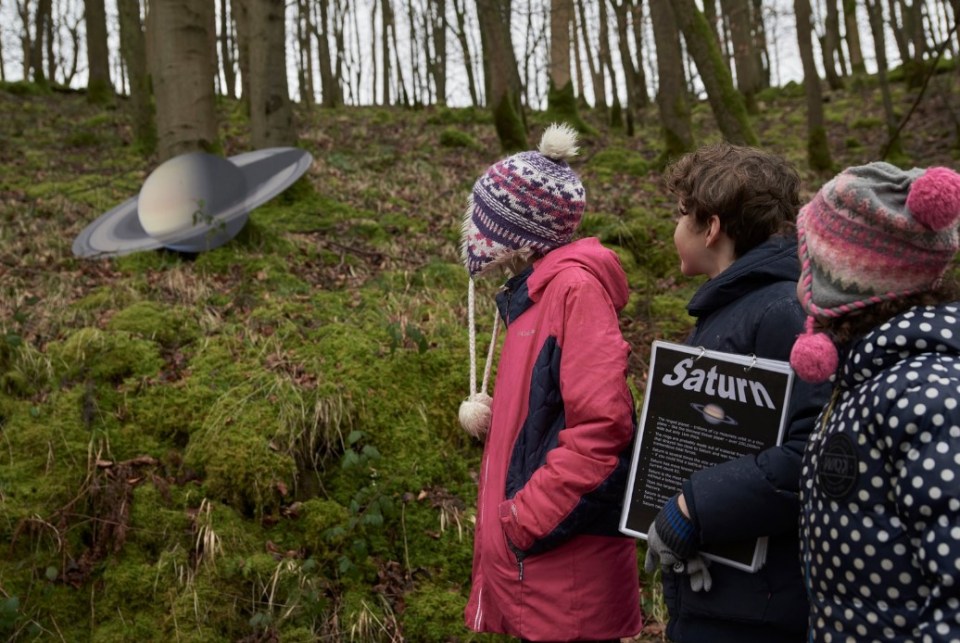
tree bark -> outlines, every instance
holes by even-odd
[[[38,0],[35,13],[35,36],[33,40],[30,65],[33,70],[33,82],[40,84],[46,84],[49,79],[52,83],[55,79],[51,75],[46,77],[43,64],[44,52],[44,43],[48,44],[48,50],[52,45],[52,0]]]
[[[720,131],[727,141],[735,144],[756,145],[758,141],[749,122],[742,95],[735,89],[728,69],[710,33],[710,29],[704,16],[697,8],[694,0],[671,0],[674,11],[674,16],[684,37],[688,51],[695,62],[708,96],[709,101]]]
[[[255,148],[263,148],[294,145],[296,139],[293,124],[293,114],[288,92],[287,75],[277,71],[286,69],[285,42],[285,0],[251,0],[249,6],[250,30],[250,65],[251,69],[250,90],[251,145]]]
[[[214,89],[214,41],[212,34],[215,19],[213,2],[198,2],[194,0],[151,0],[147,17],[148,45],[148,63],[154,82],[159,160],[163,161],[184,153],[196,151],[215,152],[218,147]]]
[[[743,95],[748,112],[757,113],[756,93],[761,89],[760,71],[756,66],[757,59],[754,50],[754,39],[752,31],[754,20],[751,14],[751,5],[749,0],[721,0],[721,5],[730,27],[730,38],[737,77],[737,87]]]
[[[826,4],[826,12],[823,39],[821,45],[821,50],[827,83],[831,89],[835,91],[843,88],[843,82],[837,72],[838,62],[843,68],[842,52],[840,45],[839,16],[837,5],[837,0],[824,0]]]
[[[240,69],[241,95],[245,108],[249,115],[250,107],[250,36],[249,3],[253,0],[231,0],[231,14],[236,26],[237,48],[237,57]]]
[[[473,65],[473,59],[467,36],[466,23],[466,7],[465,0],[452,0],[456,19],[455,35],[460,46],[464,60],[465,70],[467,78],[467,83],[472,105],[476,107],[480,105],[477,85]]]
[[[431,65],[432,73],[436,95],[436,105],[446,106],[447,96],[447,89],[446,85],[447,75],[447,58],[446,33],[448,28],[446,16],[446,0],[432,0],[428,4],[432,29],[432,37],[434,53],[433,61]]]
[[[653,34],[656,47],[659,87],[656,97],[659,110],[664,146],[660,161],[663,166],[693,148],[693,137],[690,111],[686,96],[686,82],[683,71],[682,52],[677,26],[669,0],[650,0],[650,10]]]
[[[579,116],[571,75],[570,47],[571,29],[573,24],[574,10],[572,0],[551,0],[550,23],[550,52],[549,75],[548,110],[553,115],[581,131],[589,129]]]
[[[141,7],[140,0],[117,0],[120,31],[120,41],[121,53],[126,66],[130,88],[130,98],[135,144],[144,156],[152,154],[156,150],[157,138],[149,76],[147,72],[146,43],[141,16]]]
[[[629,45],[631,28],[629,22],[631,18],[633,0],[609,0],[615,15],[618,45],[624,75],[627,98],[626,105],[627,127],[627,133],[632,136],[634,132],[634,117],[638,110],[646,106],[649,100],[645,88],[641,86],[642,81],[638,65],[642,68],[642,51],[637,49],[637,65],[634,64]]]
[[[109,52],[107,40],[106,15],[104,0],[84,0],[87,35],[88,78],[87,93],[87,101],[96,104],[101,104],[109,100],[113,92],[110,78],[109,61]]]
[[[849,53],[851,73],[854,75],[864,75],[866,71],[862,50],[859,31],[859,24],[856,14],[856,0],[842,0],[846,36],[847,48]]]
[[[235,32],[229,9],[229,0],[220,0],[220,51],[221,63],[223,71],[225,95],[233,99],[237,98],[236,87],[236,72],[234,56],[234,38]]]
[[[879,0],[865,0],[872,34],[874,42],[877,65],[877,77],[882,99],[887,129],[890,139],[886,148],[887,152],[884,159],[894,156],[902,156],[902,149],[899,138],[896,134],[897,130],[897,122],[887,76],[888,67],[882,10]]]
[[[588,22],[583,0],[576,0],[580,18],[581,33],[584,43],[584,48],[586,55],[594,97],[594,105],[601,110],[607,110],[606,94],[603,70],[599,58],[595,64],[593,53],[593,49],[587,27]]]
[[[314,35],[317,41],[318,63],[321,80],[321,103],[324,107],[333,108],[342,105],[342,99],[339,84],[334,74],[329,43],[329,0],[318,0],[319,16],[317,22],[313,25]]]
[[[298,73],[300,92],[300,99],[307,110],[311,111],[315,103],[314,72],[313,64],[312,19],[312,12],[308,2],[304,0],[298,0],[296,22],[298,49]]]
[[[527,131],[520,104],[521,89],[517,75],[517,67],[509,27],[509,10],[506,0],[477,0],[477,10],[484,47],[484,56],[487,62],[489,86],[488,104],[492,110],[495,125],[502,149],[507,152],[519,151],[527,149]]]
[[[816,70],[812,45],[812,14],[809,0],[794,0],[799,50],[804,72],[804,85],[807,103],[808,129],[807,149],[810,168],[820,171],[828,169],[832,166],[824,123],[820,79]]]

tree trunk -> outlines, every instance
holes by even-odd
[[[826,10],[824,34],[821,44],[821,50],[827,83],[832,90],[836,91],[843,88],[843,83],[837,72],[837,63],[842,63],[842,52],[840,48],[839,15],[837,5],[837,0],[824,0],[826,4]]]
[[[548,109],[552,116],[564,121],[581,131],[589,129],[579,116],[572,81],[570,59],[570,36],[574,10],[572,0],[551,0],[550,21],[550,51],[549,74]]]
[[[418,37],[413,0],[407,0],[408,37],[408,45],[411,74],[411,89],[410,93],[413,105],[420,105],[422,101],[420,96],[422,83],[420,74],[422,66],[419,60],[419,48],[416,46],[421,37]],[[398,61],[398,71],[400,68],[399,59]],[[429,64],[429,57],[427,61]]]
[[[381,8],[381,31],[382,91],[383,105],[388,105],[392,104],[392,98],[390,89],[391,75],[391,64],[390,60],[391,52],[389,41],[389,34],[392,24],[392,11],[390,8],[390,0],[379,0]]]
[[[881,93],[888,134],[890,139],[886,148],[887,152],[886,158],[902,156],[902,149],[899,138],[896,134],[897,130],[897,121],[893,106],[887,75],[888,68],[882,9],[879,0],[866,0],[867,11],[874,42],[877,65],[877,78]]]
[[[722,45],[723,39],[721,35],[723,29],[721,19],[717,11],[716,0],[702,0],[704,16],[715,39],[717,47],[722,50]]]
[[[527,131],[520,107],[520,91],[519,82],[512,80],[517,73],[517,67],[509,27],[509,19],[508,6],[505,0],[477,0],[477,9],[484,46],[484,56],[488,64],[490,89],[488,96],[488,104],[492,110],[497,133],[503,150],[507,152],[519,151],[527,149]]]
[[[318,49],[318,63],[321,80],[321,104],[325,107],[330,108],[339,107],[342,103],[339,85],[335,77],[332,65],[332,58],[329,43],[329,0],[318,0],[317,5],[319,9],[319,18],[313,27]]]
[[[147,20],[148,42],[148,63],[154,82],[158,143],[158,154],[160,162],[184,153],[196,151],[215,152],[218,147],[214,91],[214,40],[212,36],[215,20],[213,3],[193,0],[151,0]]]
[[[299,62],[300,92],[300,99],[307,110],[311,111],[315,103],[314,71],[312,14],[310,3],[305,0],[297,0],[297,15],[296,20]]]
[[[757,59],[754,50],[754,40],[752,29],[754,21],[751,14],[751,5],[749,0],[721,0],[721,5],[730,27],[730,38],[737,78],[737,87],[743,95],[748,112],[754,114],[758,112],[756,94],[761,87],[760,78],[760,70],[755,67]]]
[[[644,31],[643,24],[643,11],[642,0],[632,0],[632,5],[630,13],[634,43],[637,54],[637,75],[638,103],[641,108],[647,107],[650,103],[650,98],[647,92],[647,80],[643,63],[645,50],[649,50],[649,46],[645,46],[643,35]]]
[[[571,30],[570,36],[572,40],[573,52],[573,61],[576,78],[576,95],[578,107],[585,109],[589,107],[585,98],[585,81],[583,63],[583,56],[581,48],[578,25],[579,21],[577,11],[570,0],[573,8]]]
[[[771,66],[763,12],[763,0],[752,0],[752,13],[753,21],[755,65],[760,75],[759,80],[759,89],[770,87],[771,79]]]
[[[431,66],[434,85],[436,92],[436,104],[445,107],[447,95],[446,81],[447,75],[446,69],[447,61],[446,34],[448,28],[446,16],[446,0],[433,0],[427,4],[430,11],[432,30],[432,38],[434,45],[434,57]]]
[[[593,49],[587,27],[588,22],[583,0],[577,0],[577,7],[579,11],[581,32],[584,44],[594,97],[594,105],[604,112],[607,108],[606,94],[603,70],[599,58],[595,64],[593,53]]]
[[[842,0],[846,36],[847,48],[849,53],[851,73],[855,75],[864,75],[866,71],[860,40],[859,25],[856,14],[856,0]]]
[[[888,26],[893,34],[900,54],[901,62],[905,64],[912,60],[908,41],[903,26],[904,15],[903,6],[898,0],[888,0],[889,13],[890,13]]]
[[[616,81],[616,77],[612,63],[612,57],[610,49],[610,41],[606,3],[602,0],[598,4],[599,28],[598,70],[600,75],[608,74],[610,82],[612,98],[610,120],[613,126],[618,127],[622,126],[622,117],[619,94]]]
[[[757,145],[757,139],[749,122],[742,95],[735,89],[728,69],[710,33],[709,26],[693,0],[672,0],[675,18],[684,37],[688,51],[695,62],[708,96],[711,107],[720,130],[726,140],[734,144]]]
[[[110,78],[109,63],[109,52],[107,40],[106,15],[104,0],[84,0],[87,35],[88,78],[87,95],[88,103],[101,104],[109,100],[113,92]]]
[[[296,140],[286,74],[277,71],[286,69],[285,42],[285,0],[251,0],[249,6],[250,30],[250,66],[251,70],[250,89],[251,144],[255,149],[282,146],[292,146]]]
[[[452,0],[456,19],[456,25],[455,34],[463,55],[468,88],[470,95],[472,104],[475,108],[480,105],[477,85],[473,65],[473,59],[469,45],[467,36],[466,23],[466,7],[465,0]]]
[[[44,55],[44,42],[51,46],[52,28],[52,0],[38,0],[35,13],[35,36],[33,40],[30,65],[33,70],[33,79],[35,83],[45,85],[48,80],[52,82],[55,78],[45,76],[43,61]]]
[[[818,171],[829,169],[832,164],[824,124],[820,79],[817,73],[812,46],[812,14],[809,0],[794,0],[797,23],[798,46],[804,71],[804,85],[807,102],[808,130],[807,148],[810,167]]]
[[[253,0],[231,0],[231,14],[236,26],[237,48],[241,85],[241,97],[248,115],[250,108],[250,32],[249,3]]]
[[[141,9],[140,0],[117,0],[120,31],[120,41],[121,53],[128,73],[130,89],[130,103],[135,141],[136,146],[145,157],[156,151],[157,138],[149,76],[147,72],[146,43],[141,20]]]
[[[664,142],[664,149],[660,161],[663,166],[693,148],[693,137],[690,111],[686,96],[686,82],[683,71],[682,52],[678,30],[671,5],[669,0],[650,0],[650,10],[653,34],[656,46],[659,87],[656,97]]]
[[[233,22],[230,18],[229,0],[220,0],[220,51],[221,63],[223,71],[225,95],[232,99],[237,98],[236,87],[236,71],[234,57],[234,35]]]
[[[614,12],[616,24],[618,47],[625,80],[626,100],[627,134],[632,136],[634,132],[634,116],[640,108],[646,106],[647,98],[645,88],[640,87],[640,75],[635,64],[629,47],[630,27],[629,23],[632,5],[632,0],[609,0]],[[638,50],[638,63],[642,63],[642,52]]]

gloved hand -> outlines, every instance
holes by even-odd
[[[647,573],[652,573],[659,564],[664,570],[676,573],[684,573],[690,576],[691,588],[695,591],[709,591],[712,585],[712,578],[708,569],[709,562],[696,553],[697,546],[693,521],[683,514],[678,505],[678,496],[674,496],[665,504],[648,530],[648,544],[644,567]]]
[[[671,570],[675,573],[681,573],[689,575],[691,588],[694,592],[704,591],[709,592],[712,586],[712,577],[709,571],[710,560],[703,558],[698,552],[686,560],[674,564]]]

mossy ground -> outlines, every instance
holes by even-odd
[[[0,85],[0,541],[9,543],[0,559],[0,636],[10,639],[125,641],[498,640],[466,632],[461,617],[469,582],[477,469],[482,448],[457,428],[456,410],[467,389],[466,280],[458,259],[459,225],[468,191],[479,174],[502,155],[491,115],[483,110],[358,108],[298,113],[299,143],[315,157],[308,174],[282,195],[253,212],[242,234],[222,248],[193,257],[158,251],[99,261],[76,260],[69,249],[74,237],[101,213],[134,195],[157,159],[138,157],[128,116],[117,101],[91,107],[81,95],[57,94],[26,84]],[[645,116],[634,138],[608,126],[604,115],[580,111],[590,129],[574,167],[582,173],[589,200],[583,229],[619,252],[633,289],[621,323],[634,349],[629,377],[640,404],[650,341],[679,338],[690,328],[684,304],[699,282],[678,275],[672,241],[672,200],[662,189],[656,163],[661,146],[655,113]],[[864,82],[849,94],[833,93],[826,107],[828,145],[837,167],[873,160],[886,133],[874,88]],[[808,197],[827,177],[806,168],[803,98],[788,90],[765,92],[752,123],[763,145],[797,162]],[[936,98],[925,101],[904,134],[903,151],[918,165],[951,164],[951,134]],[[236,104],[220,100],[222,137],[228,155],[246,151],[246,125]],[[701,144],[719,137],[704,103],[692,106],[695,136]],[[644,577],[649,639],[658,636],[657,584]],[[489,331],[494,283],[480,284],[480,337]],[[530,149],[550,119],[533,113]],[[897,85],[898,108],[905,113],[913,98]]]

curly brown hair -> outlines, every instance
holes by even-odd
[[[775,234],[793,234],[800,205],[799,188],[801,179],[795,168],[782,157],[756,148],[721,143],[703,147],[680,158],[665,170],[665,181],[667,189],[679,198],[681,215],[692,214],[701,228],[705,226],[713,214],[719,217],[721,228],[734,242],[736,257],[741,256]]]

